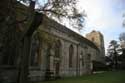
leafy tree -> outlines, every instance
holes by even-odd
[[[120,44],[122,49],[125,49],[125,32],[122,32],[119,36]]]
[[[125,42],[125,32],[123,32],[119,35],[119,39],[120,41],[124,40]]]
[[[66,18],[70,22],[71,26],[79,30],[81,30],[84,26],[85,17],[86,17],[85,11],[81,12],[79,12],[76,6],[78,0],[34,0],[35,2],[36,4],[35,9],[39,12],[41,12],[46,15],[50,17],[51,18],[55,18],[55,20],[59,21],[59,22]],[[33,1],[33,0],[19,0],[17,1],[21,1],[27,4],[27,5]]]
[[[110,69],[111,69],[113,63],[112,62],[111,56],[105,56],[105,60],[107,68]]]
[[[120,43],[122,54],[120,57],[122,64],[124,63],[125,59],[125,32],[122,32],[119,36]]]
[[[113,69],[117,69],[118,63],[118,56],[120,52],[119,50],[119,48],[120,50],[119,45],[116,40],[112,40],[110,43],[110,44],[107,51],[108,53],[108,57],[110,58],[110,62],[112,65]]]

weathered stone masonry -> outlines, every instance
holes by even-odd
[[[96,60],[98,58],[96,58],[99,54],[99,50],[92,42],[80,35],[74,32],[54,21],[46,17],[44,17],[43,20],[43,24],[41,24],[39,28],[34,34],[33,39],[36,35],[37,36],[36,43],[39,39],[39,45],[40,43],[39,50],[40,53],[35,53],[34,57],[38,57],[40,58],[36,58],[37,64],[32,66],[31,65],[30,77],[33,79],[31,80],[36,80],[35,76],[36,77],[42,80],[50,77],[60,77],[73,76],[77,76],[86,74],[90,74],[92,70],[92,60]],[[36,68],[40,69],[38,70],[34,69]]]
[[[73,76],[77,76],[87,74],[91,74],[93,67],[92,61],[97,59],[100,53],[99,49],[97,48],[95,44],[82,36],[74,32],[58,23],[53,20],[50,19],[45,16],[43,16],[43,22],[38,29],[38,30],[35,31],[32,37],[32,44],[30,60],[29,75],[29,77],[31,81],[35,81],[48,80],[52,78],[66,77]],[[21,70],[20,66],[22,58],[22,55],[23,43],[18,40],[19,44],[18,45],[14,44],[15,46],[16,47],[11,49],[14,50],[13,53],[9,54],[7,49],[7,52],[1,51],[0,52],[0,82],[16,82],[18,81],[20,77],[20,73],[19,73]],[[20,39],[24,34],[27,30],[26,31],[27,27],[29,27],[31,19],[29,18],[27,22],[24,22],[24,24],[17,24],[16,27],[14,26],[11,27],[19,30],[15,31],[17,35],[13,34],[16,36],[17,40]],[[1,30],[6,28],[10,28],[10,26],[6,26],[6,22],[4,22],[5,20],[0,24],[2,26]],[[17,17],[22,18],[24,18],[23,14],[24,13],[20,14],[20,10],[17,15]],[[24,8],[24,12],[27,13],[29,9],[25,9],[25,6]],[[5,35],[1,31],[0,35],[1,37]],[[0,45],[3,40],[3,38],[0,38]],[[9,57],[9,59],[4,59],[6,60],[2,59],[7,57]],[[8,47],[10,49],[12,48],[7,46],[4,48]],[[13,62],[12,64],[8,63],[9,62]],[[6,19],[6,16],[4,16],[4,19]],[[6,64],[2,62],[8,62]],[[5,49],[1,47],[0,47],[1,49]],[[12,34],[9,36],[13,36]],[[10,51],[11,53],[11,50],[9,50]]]

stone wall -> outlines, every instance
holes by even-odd
[[[35,35],[39,35],[41,45],[41,49],[42,48],[40,52],[42,52],[37,56],[41,56],[41,62],[37,66],[41,71],[43,73],[38,73],[37,76],[37,77],[42,76],[41,79],[41,80],[46,79],[48,80],[50,77],[50,80],[53,76],[55,78],[58,77],[62,77],[77,76],[87,74],[91,74],[93,66],[92,64],[92,60],[96,58],[95,57],[99,56],[99,50],[95,45],[95,44],[90,41],[82,36],[70,30],[66,27],[62,25],[61,25],[53,20],[50,19],[44,16],[43,21],[43,22],[38,29],[34,34]],[[30,77],[34,76],[32,72],[39,72],[38,70],[33,70],[35,71],[31,71]],[[57,49],[59,53],[57,53],[58,55],[58,57],[56,57],[56,51]],[[72,52],[70,54],[70,47],[72,48]],[[59,46],[55,47],[56,43],[57,45],[59,42]],[[72,62],[68,61],[71,59],[72,59]],[[69,63],[72,63],[72,66],[70,67],[71,64]],[[36,66],[31,66],[34,67]]]
[[[99,55],[99,50],[94,43],[93,43],[87,39],[80,35],[74,32],[62,25],[61,25],[53,20],[50,19],[45,16],[44,15],[43,21],[38,30],[35,31],[33,35],[32,42],[31,54],[30,61],[29,73],[29,77],[31,81],[37,81],[53,79],[61,77],[77,76],[87,74],[91,74],[92,68],[93,68],[92,63],[92,59],[93,61],[94,57]],[[6,24],[6,22],[7,16],[4,16],[3,20],[0,24],[2,28],[0,30],[0,37],[1,35],[0,42],[0,51],[0,59],[1,64],[0,69],[0,81],[3,82],[7,83],[12,82],[17,82],[19,79],[21,70],[20,66],[22,58],[22,51],[23,47],[22,46],[23,44],[21,39],[23,35],[24,36],[28,29],[30,25],[33,18],[29,18],[27,22],[24,22],[24,24],[14,24],[16,25],[12,26],[12,29],[14,29],[15,33],[11,34],[10,32],[11,35],[7,34],[7,32],[10,28],[10,26]],[[17,43],[14,43],[15,47],[10,43],[8,43],[12,45],[12,47],[8,47],[8,44],[2,44],[5,43],[3,39],[9,36],[6,35],[12,36],[13,38],[13,35],[16,36],[18,43],[15,41]],[[15,55],[14,59],[12,59],[9,61],[15,63],[13,64],[3,64],[3,57],[6,55],[9,57],[13,57],[13,54],[16,54]],[[26,17],[21,13],[22,12],[16,10],[17,12],[17,20],[19,20]],[[25,9],[25,6],[24,8],[25,10],[23,11],[26,13],[30,11],[30,9]],[[4,52],[4,48],[7,54],[3,54]],[[10,49],[12,49],[14,53],[8,53],[12,51]],[[5,47],[1,46],[2,45],[6,45]],[[6,59],[5,62],[7,61],[8,63],[8,59]],[[6,47],[9,48],[7,51],[6,48]],[[14,40],[13,39],[9,39],[12,41]],[[18,5],[16,5],[17,7],[18,9]],[[12,48],[13,46],[13,50]]]

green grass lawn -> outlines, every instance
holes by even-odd
[[[96,74],[90,75],[86,75],[78,77],[74,77],[62,78],[58,80],[53,81],[49,81],[41,82],[39,83],[125,83],[125,71],[115,71],[113,72],[107,72]]]

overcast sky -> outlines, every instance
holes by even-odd
[[[125,12],[125,0],[79,0],[79,4],[77,5],[80,10],[82,11],[84,8],[87,14],[86,22],[86,26],[85,26],[86,28],[80,33],[85,35],[87,33],[93,31],[91,30],[96,30],[101,32],[104,36],[105,43],[105,47],[107,47],[110,41],[114,39],[114,40],[118,40],[119,34],[124,31],[125,33],[125,29],[122,26],[123,16],[122,18],[123,14],[124,10]]]

